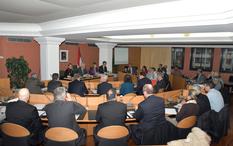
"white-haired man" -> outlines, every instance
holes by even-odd
[[[8,104],[6,107],[6,121],[9,122],[21,125],[22,126],[29,130],[32,135],[33,135],[31,139],[30,138],[30,143],[31,145],[35,145],[39,142],[42,142],[43,140],[43,134],[44,128],[42,125],[37,109],[32,105],[27,103],[29,99],[29,95],[30,95],[29,91],[27,88],[23,88],[19,90],[19,100],[15,102],[8,103]]]
[[[108,76],[106,75],[101,75],[100,81],[101,83],[97,85],[97,94],[101,94],[99,95],[105,94],[112,88],[112,84],[111,84],[107,82],[108,80]]]
[[[85,107],[84,107],[80,104],[76,102],[73,102],[72,98],[69,93],[66,93],[66,89],[63,87],[59,87],[54,90],[54,102],[49,104],[45,106],[44,111],[45,109],[48,119],[48,126],[51,127],[63,127],[72,129],[77,132],[79,137],[77,143],[79,143],[81,145],[85,145],[86,137],[86,131],[78,126],[77,121],[76,123],[75,115],[79,115],[79,117],[83,117],[85,115],[86,111]]]

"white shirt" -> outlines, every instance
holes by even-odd
[[[208,97],[210,103],[211,109],[217,111],[215,112],[219,112],[224,106],[224,101],[222,96],[221,93],[217,90],[213,88],[212,90],[211,88],[207,94],[207,98]]]

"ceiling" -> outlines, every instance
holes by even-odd
[[[0,22],[4,22],[25,23],[40,23],[49,21],[59,19],[76,16],[99,12],[119,9],[144,5],[160,3],[165,2],[174,1],[176,0],[22,0],[18,1],[12,0],[0,0]]]
[[[0,0],[0,36],[19,36],[42,37],[58,37],[65,38],[67,41],[92,43],[101,42],[106,42],[126,45],[137,44],[170,44],[233,44],[233,0],[174,0],[20,0],[17,4],[15,0]],[[165,38],[154,38],[126,39],[109,39],[108,36],[112,37],[126,35],[143,35],[145,34],[158,36],[162,34],[180,34],[190,36],[186,34],[197,33],[214,33],[212,32],[222,33],[226,32],[230,36],[223,36],[219,35],[208,37],[187,37],[173,38],[169,37]]]

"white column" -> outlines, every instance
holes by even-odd
[[[40,44],[40,64],[41,80],[50,80],[51,78],[51,74],[55,73],[59,73],[59,45],[65,40],[64,38],[48,37],[39,37],[34,39]]]
[[[110,43],[96,43],[97,47],[98,45],[99,51],[99,65],[101,65],[104,60],[105,62],[106,60],[107,64],[108,71],[112,72],[112,64],[113,54],[112,56],[113,52],[113,48],[118,44]]]

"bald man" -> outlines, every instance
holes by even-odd
[[[97,94],[98,94],[102,95],[107,93],[107,91],[108,91],[112,88],[112,84],[108,83],[108,76],[106,75],[101,75],[100,82],[101,83],[97,85]]]
[[[161,98],[154,95],[153,94],[153,86],[150,84],[145,84],[143,87],[143,94],[145,98],[145,100],[138,104],[138,108],[135,113],[134,116],[139,123],[140,124],[135,125],[131,125],[130,127],[132,131],[132,138],[137,145],[142,144],[161,144],[160,141],[159,136],[154,136],[154,133],[161,132],[156,130],[154,130],[158,127],[162,127],[165,123],[166,125],[165,113],[164,100]],[[146,134],[149,133],[149,135]]]
[[[31,146],[32,145],[36,145],[36,143],[41,142],[42,142],[43,138],[43,132],[44,128],[43,127],[39,116],[36,107],[33,106],[27,103],[29,99],[30,94],[28,89],[27,88],[23,88],[19,90],[19,100],[15,102],[8,103],[6,107],[6,121],[12,123],[18,124],[24,127],[29,130],[32,135],[33,132],[33,135],[30,141]]]

